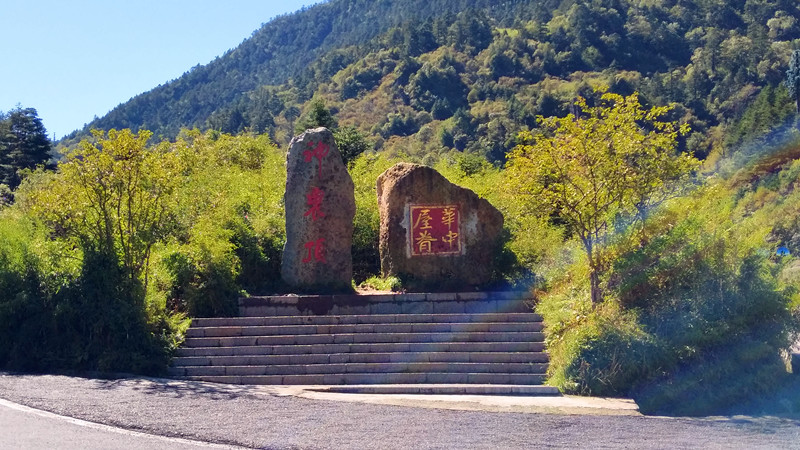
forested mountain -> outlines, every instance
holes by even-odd
[[[677,104],[672,117],[689,123],[694,131],[681,145],[704,157],[713,150],[735,145],[794,113],[793,103],[783,83],[793,49],[800,48],[800,5],[792,0],[512,0],[500,3],[489,0],[334,0],[270,21],[235,49],[206,65],[194,67],[180,78],[133,98],[64,141],[69,145],[93,128],[148,128],[158,136],[174,138],[182,127],[212,128],[227,132],[267,132],[280,144],[287,142],[312,99],[322,100],[342,125],[353,126],[371,137],[376,149],[398,152],[423,159],[455,150],[474,152],[499,163],[514,143],[518,130],[536,127],[536,115],[562,115],[569,112],[578,94],[591,99],[599,85],[621,94],[639,91],[645,104]]]

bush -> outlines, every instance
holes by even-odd
[[[0,321],[8,325],[0,328],[0,367],[21,370],[79,370],[157,374],[165,371],[170,354],[179,344],[188,325],[187,315],[234,315],[243,287],[254,290],[268,289],[279,279],[280,253],[284,238],[281,202],[284,184],[283,156],[265,136],[241,136],[185,131],[177,142],[146,146],[149,132],[134,134],[125,130],[96,135],[95,143],[85,142],[55,173],[33,172],[16,193],[16,203],[0,210]]]
[[[790,345],[800,326],[793,310],[792,290],[781,287],[777,276],[781,267],[759,250],[766,233],[758,216],[751,213],[743,220],[734,212],[741,206],[726,200],[728,190],[710,189],[690,199],[681,200],[655,218],[647,234],[653,237],[647,242],[621,237],[612,251],[615,255],[605,282],[606,294],[605,301],[596,308],[591,308],[585,284],[572,281],[583,279],[585,274],[575,266],[540,300],[537,310],[544,316],[551,360],[549,381],[567,392],[592,395],[634,396],[643,412],[665,414],[706,414],[720,411],[737,402],[770,391],[786,369],[780,355]]]
[[[42,353],[41,348],[52,323],[45,311],[47,307],[38,275],[38,260],[33,253],[30,245],[33,238],[31,224],[19,217],[10,217],[7,210],[0,214],[0,259],[0,321],[3,325],[0,329],[0,366],[20,370],[31,370],[41,366]]]
[[[757,399],[774,392],[788,376],[785,363],[774,347],[765,343],[757,336],[743,336],[715,348],[709,348],[700,356],[682,362],[667,374],[637,385],[629,393],[636,401],[641,412],[648,414],[692,416],[724,414],[728,408],[753,399]]]
[[[0,216],[0,235],[4,244],[0,248],[0,321],[5,324],[0,329],[0,367],[21,371],[73,370],[159,374],[164,372],[177,324],[151,321],[143,304],[142,286],[130,281],[116,256],[89,251],[83,253],[80,273],[72,273],[70,267],[51,264],[59,248],[48,243],[36,232],[36,228],[14,209]],[[36,247],[46,253],[38,255]]]

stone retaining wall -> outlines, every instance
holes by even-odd
[[[299,295],[247,297],[239,299],[239,315],[245,317],[304,315],[338,315],[351,314],[358,315],[381,314],[459,314],[532,312],[533,299],[529,292],[505,292],[432,293],[382,294],[362,295]]]

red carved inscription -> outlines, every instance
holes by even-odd
[[[443,205],[439,206],[417,205],[410,205],[411,226],[410,243],[412,256],[461,254],[460,223],[460,213],[458,205]]]

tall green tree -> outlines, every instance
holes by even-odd
[[[357,128],[350,126],[344,126],[334,131],[334,138],[343,160],[345,164],[349,164],[355,160],[359,155],[371,148],[371,144],[367,139],[365,135],[359,132]]]
[[[312,102],[309,110],[298,122],[295,126],[295,133],[303,133],[308,129],[312,129],[318,127],[325,127],[331,130],[338,128],[338,124],[331,111],[326,106],[324,100],[318,99]]]
[[[18,107],[5,114],[0,113],[0,184],[5,184],[12,189],[16,188],[21,181],[19,171],[23,169],[32,169],[39,165],[45,165],[50,158],[51,144],[41,120],[34,108],[26,108]]]
[[[662,193],[669,182],[680,177],[694,165],[693,158],[675,154],[678,135],[689,129],[674,122],[664,122],[659,119],[669,111],[669,107],[641,108],[636,92],[626,98],[616,94],[604,93],[598,106],[590,107],[582,97],[575,103],[580,114],[563,117],[539,118],[543,133],[521,132],[518,138],[519,144],[509,155],[507,174],[520,197],[543,215],[555,215],[564,221],[581,242],[588,259],[592,302],[597,305],[602,299],[600,278],[603,267],[603,246],[615,220],[624,215],[636,215],[638,208],[648,205]]]
[[[786,84],[790,95],[795,102],[797,111],[800,115],[800,50],[794,50],[792,54],[789,67],[786,74]]]
[[[152,133],[144,130],[137,134],[127,129],[121,131],[111,130],[107,134],[94,130],[95,142],[84,140],[79,148],[67,156],[67,161],[59,166],[59,176],[51,178],[46,188],[37,190],[29,195],[26,201],[32,213],[71,239],[84,250],[119,262],[121,268],[133,286],[140,282],[147,286],[146,271],[153,246],[164,238],[170,229],[173,193],[180,184],[184,168],[177,154],[159,148],[150,150],[146,144]]]

